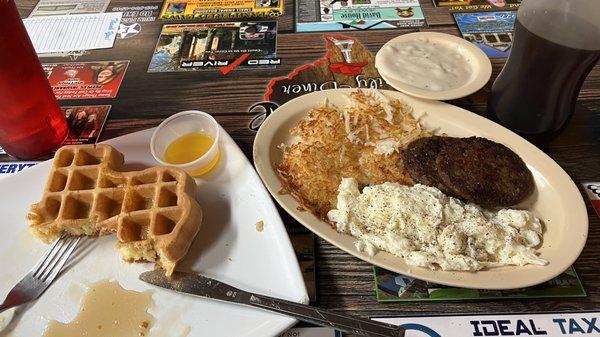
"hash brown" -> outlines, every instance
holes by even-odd
[[[283,191],[289,193],[299,202],[302,207],[325,219],[328,211],[335,208],[339,184],[344,176],[355,178],[362,187],[367,185],[394,182],[408,185],[412,184],[412,179],[404,166],[399,152],[409,143],[415,139],[429,135],[412,115],[412,108],[398,100],[392,100],[375,90],[364,91],[358,90],[348,96],[348,105],[342,108],[325,104],[308,111],[307,116],[290,130],[291,134],[299,137],[299,142],[283,148],[283,159],[276,168],[283,182]]]

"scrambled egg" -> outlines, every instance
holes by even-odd
[[[360,194],[357,181],[353,178],[343,178],[339,187],[336,208],[328,212],[328,219],[335,223],[338,231],[352,235],[357,238],[356,248],[373,255],[379,250],[384,250],[403,258],[410,265],[434,269],[438,266],[443,270],[474,271],[489,267],[508,265],[547,265],[547,261],[537,256],[534,248],[541,243],[542,226],[538,218],[528,211],[511,209],[492,211],[485,210],[474,204],[466,204],[459,200],[445,195],[436,188],[418,184],[412,187],[390,182],[366,187]]]

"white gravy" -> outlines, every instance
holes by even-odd
[[[450,46],[446,44],[430,41],[426,39],[417,39],[412,41],[401,42],[384,46],[378,53],[378,59],[379,70],[391,78],[422,89],[433,91],[443,91],[457,88],[465,84],[471,76],[472,68],[467,57],[462,53],[459,46]]]

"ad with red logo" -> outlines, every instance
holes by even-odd
[[[50,83],[57,99],[83,99],[112,98],[116,97],[127,68],[130,61],[99,61],[97,62],[77,62],[45,64],[43,66]]]

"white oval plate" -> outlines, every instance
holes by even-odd
[[[180,263],[178,269],[193,270],[248,290],[304,303],[308,302],[305,286],[288,236],[275,206],[248,159],[225,131],[221,130],[220,144],[222,156],[214,170],[196,181],[198,185],[198,199],[204,213],[203,225],[187,255]],[[71,321],[78,311],[79,301],[87,284],[104,279],[117,280],[124,288],[139,291],[151,290],[154,303],[149,311],[155,319],[148,336],[199,336],[224,337],[237,336],[252,337],[277,336],[295,323],[295,319],[252,308],[185,295],[161,289],[138,280],[139,273],[154,269],[154,264],[144,263],[129,264],[122,262],[115,246],[115,235],[86,240],[89,245],[83,254],[75,254],[75,262],[41,297],[25,310],[22,316],[15,317],[9,336],[41,336],[49,320]],[[44,162],[23,172],[0,180],[0,212],[2,219],[0,226],[0,298],[3,299],[13,285],[23,277],[48,248],[29,233],[25,219],[30,204],[39,201],[52,162]],[[125,154],[126,168],[135,169],[157,165],[150,152],[149,143],[153,128],[110,140],[106,142]],[[258,233],[254,224],[260,220],[264,221],[264,230]]]
[[[394,76],[390,70],[386,66],[382,64],[382,58],[378,52],[375,59],[375,65],[382,78],[391,86],[397,90],[415,97],[434,100],[446,100],[455,99],[467,96],[479,90],[487,83],[491,76],[492,70],[491,62],[484,52],[471,43],[461,38],[448,34],[433,32],[416,32],[399,36],[387,42],[382,48],[388,45],[417,40],[426,40],[458,48],[471,65],[472,69],[471,76],[467,82],[460,87],[448,90],[438,91],[425,90],[403,82]]]
[[[425,115],[420,119],[424,127],[431,129],[437,128],[448,135],[464,137],[476,135],[505,144],[521,156],[533,174],[536,186],[535,192],[520,207],[533,211],[545,224],[543,243],[539,250],[541,257],[550,261],[546,267],[529,265],[521,267],[507,266],[475,272],[456,272],[433,270],[407,265],[403,259],[386,252],[379,252],[372,257],[356,250],[353,237],[338,232],[329,225],[309,212],[298,210],[299,203],[289,194],[279,194],[281,183],[274,166],[281,161],[282,153],[278,146],[283,143],[289,145],[298,140],[290,136],[289,131],[307,112],[325,99],[341,108],[348,103],[343,95],[357,89],[333,89],[308,94],[292,100],[281,106],[265,120],[258,132],[254,144],[254,162],[259,174],[272,195],[285,210],[306,227],[339,248],[367,262],[411,277],[441,284],[478,289],[507,289],[531,286],[551,279],[563,272],[577,259],[586,242],[588,230],[587,211],[582,197],[574,183],[559,165],[532,144],[505,128],[471,112],[442,102],[417,99],[395,91],[380,91],[389,97],[400,99],[413,107],[415,116]]]

